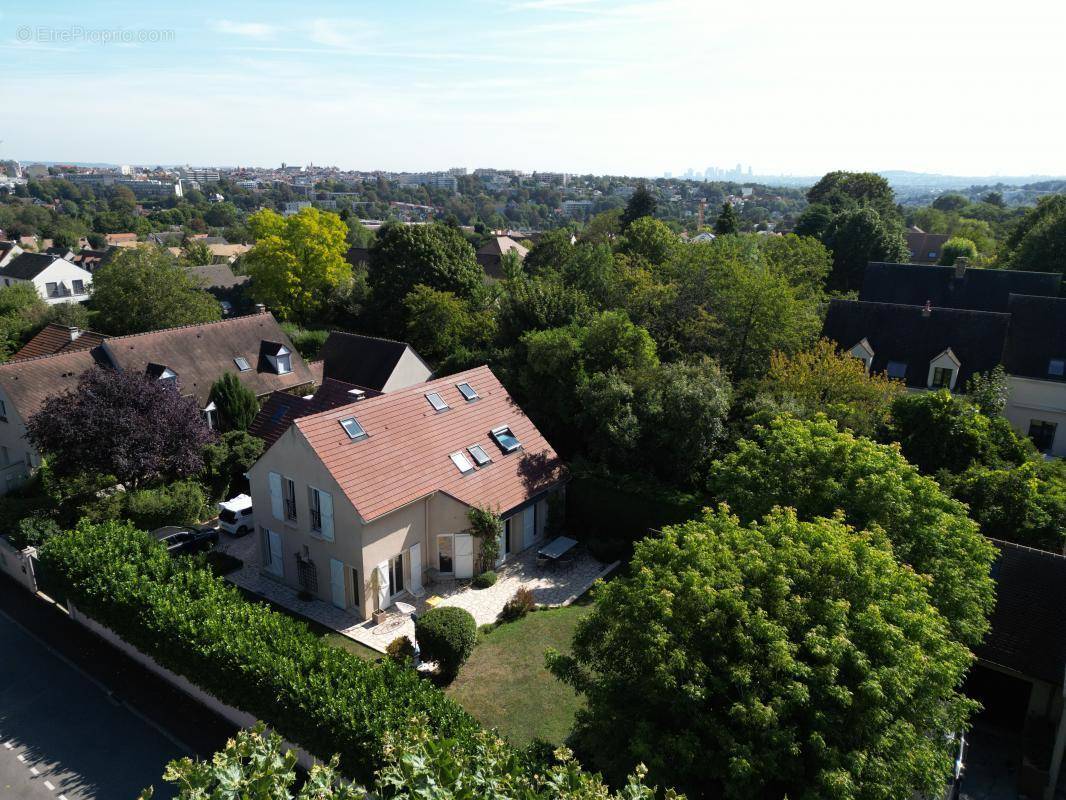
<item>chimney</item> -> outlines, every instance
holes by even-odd
[[[70,341],[72,342],[79,338],[82,333],[79,327],[69,327],[69,333]]]
[[[262,303],[255,304],[255,309],[256,313],[266,313],[266,306]]]
[[[959,280],[963,278],[968,267],[968,257],[956,257],[954,265],[955,271],[955,278]]]
[[[922,318],[930,318],[932,309],[931,301],[927,300],[925,304],[922,309]]]

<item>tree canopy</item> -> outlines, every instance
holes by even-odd
[[[264,304],[283,319],[306,320],[322,309],[330,293],[342,288],[351,281],[352,269],[346,258],[348,229],[336,214],[326,213],[312,207],[303,209],[295,215],[284,217],[266,208],[249,217],[248,223],[257,244],[241,258],[244,268],[251,277],[251,292],[254,299]]]
[[[793,511],[778,509],[746,527],[724,508],[639,541],[628,573],[598,588],[594,610],[578,624],[571,657],[549,652],[549,669],[586,697],[571,738],[579,752],[616,781],[639,761],[648,764],[650,777],[698,797],[740,800],[789,797],[798,800],[899,798],[940,792],[953,764],[947,738],[962,727],[974,706],[958,690],[972,658],[931,604],[925,579],[898,563],[880,530],[857,531],[838,519],[799,520]]]
[[[125,248],[110,261],[94,273],[90,305],[95,313],[94,326],[111,335],[125,335],[191,324],[215,321],[221,318],[221,309],[217,300],[202,288],[191,274],[178,265],[164,249],[145,245],[135,248]]]
[[[945,494],[933,479],[920,474],[893,445],[882,445],[844,431],[825,418],[804,421],[781,416],[767,426],[757,427],[752,439],[744,439],[712,469],[709,487],[715,497],[726,502],[743,520],[757,520],[776,506],[792,506],[803,519],[842,513],[845,521],[860,530],[879,526],[889,538],[897,558],[930,579],[929,592],[933,602],[948,621],[955,638],[974,646],[985,632],[994,597],[990,571],[994,550],[967,515],[965,507]]]
[[[27,423],[27,436],[37,450],[45,454],[56,473],[73,476],[91,474],[111,475],[128,488],[135,488],[151,480],[192,475],[202,468],[204,447],[217,438],[203,421],[195,398],[181,396],[177,387],[170,380],[157,380],[140,373],[95,367],[82,375],[75,389],[49,397]]]
[[[648,188],[646,183],[641,182],[628,200],[620,220],[623,233],[633,222],[643,217],[653,216],[656,210],[657,202],[654,196]]]
[[[731,202],[725,201],[719,214],[715,221],[714,229],[715,235],[724,235],[735,234],[739,232],[739,218]]]

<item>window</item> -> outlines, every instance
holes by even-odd
[[[887,365],[887,376],[892,379],[903,380],[905,379],[907,370],[907,362],[902,362],[890,361]]]
[[[477,399],[480,397],[474,388],[468,383],[464,382],[457,385],[457,387],[466,401],[472,401]]]
[[[401,553],[389,560],[389,583],[391,595],[395,596],[404,591],[404,582],[403,553]]]
[[[470,461],[461,451],[458,451],[450,454],[450,458],[459,471],[464,474],[474,469],[473,465]]]
[[[251,369],[250,364],[245,357],[240,356],[232,359],[240,372],[247,371]]]
[[[46,282],[46,292],[49,297],[55,297],[59,295],[58,288],[58,284],[55,282]]]
[[[1050,359],[1048,364],[1047,373],[1049,377],[1055,377],[1062,378],[1066,373],[1066,360],[1062,359]]]
[[[935,367],[933,371],[932,379],[930,384],[931,388],[950,389],[954,370],[949,368]]]
[[[5,466],[9,464],[10,460],[8,448],[5,445],[0,448],[0,461]]]
[[[6,403],[2,400],[0,400],[0,421],[7,422]]]
[[[302,590],[315,594],[319,593],[318,592],[317,568],[313,562],[297,555],[298,582]]]
[[[76,279],[72,281],[72,287],[74,295],[81,295],[85,293],[84,284],[83,280]]]
[[[492,430],[491,435],[503,452],[508,453],[515,451],[521,446],[519,441],[508,426],[502,426]]]
[[[310,523],[312,530],[318,531],[322,531],[321,497],[318,490],[309,487]]]
[[[478,467],[482,467],[491,462],[491,459],[481,445],[476,444],[469,447],[468,451],[474,460]]]
[[[425,395],[426,398],[434,409],[436,412],[441,412],[450,408],[446,402],[438,392],[432,392]]]
[[[928,256],[929,259],[937,259],[938,255],[936,251],[929,251]]]
[[[292,371],[291,362],[291,356],[287,352],[283,353],[279,353],[276,358],[277,370],[277,374],[281,375],[290,373]]]
[[[280,422],[288,412],[290,408],[287,404],[279,404],[271,415],[271,421],[275,423]]]
[[[284,509],[285,518],[290,521],[297,521],[297,516],[295,497],[295,485],[293,480],[289,478],[283,478],[283,487]]]
[[[1058,424],[1036,419],[1030,421],[1028,435],[1038,450],[1045,453],[1051,450],[1053,446]]]
[[[358,422],[353,416],[339,421],[342,427],[348,435],[350,439],[355,440],[366,438],[367,434]]]

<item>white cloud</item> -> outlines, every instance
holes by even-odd
[[[212,28],[218,32],[247,38],[264,39],[273,37],[277,30],[275,26],[259,22],[241,22],[224,19],[212,21]]]

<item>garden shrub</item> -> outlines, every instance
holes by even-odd
[[[484,589],[493,586],[497,581],[498,576],[494,570],[488,570],[481,573],[473,579],[473,586],[478,589]]]
[[[402,666],[411,666],[415,651],[414,645],[408,636],[404,635],[396,638],[390,642],[386,649],[386,653],[390,659]]]
[[[290,322],[285,322],[280,325],[304,360],[313,360],[319,357],[321,349],[329,335],[329,331],[325,329],[304,329]]]
[[[423,660],[437,662],[443,675],[448,676],[455,676],[462,665],[470,655],[477,641],[477,625],[472,615],[464,609],[453,606],[443,606],[432,609],[415,621],[415,634]]]
[[[514,621],[523,617],[529,612],[536,608],[536,604],[533,592],[527,588],[523,587],[518,589],[512,597],[504,606],[499,615],[500,620],[506,622]]]
[[[184,480],[156,488],[137,490],[126,494],[124,516],[132,522],[135,526],[149,530],[167,525],[189,525],[197,522],[202,515],[206,502],[203,489],[199,483],[191,480]]]
[[[387,659],[369,662],[323,641],[303,623],[259,603],[247,602],[235,587],[189,559],[170,559],[164,546],[127,523],[93,524],[82,522],[75,529],[51,537],[41,549],[41,565],[79,609],[169,670],[178,673],[223,702],[257,716],[290,741],[325,759],[339,752],[342,771],[353,778],[369,782],[384,763],[387,738],[405,733],[413,716],[422,715],[435,735],[469,743],[480,728],[473,718],[413,670],[402,669]]]

